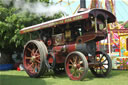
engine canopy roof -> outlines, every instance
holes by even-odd
[[[106,10],[102,9],[91,9],[89,10],[88,10],[84,12],[78,13],[74,15],[66,17],[64,17],[57,19],[52,20],[45,22],[35,25],[28,27],[26,27],[20,30],[20,34],[22,34],[35,31],[44,29],[49,28],[56,27],[58,25],[64,24],[71,23],[75,21],[77,21],[85,19],[90,18],[90,16],[98,17],[96,16],[101,15],[105,18],[102,19],[107,20],[107,23],[111,23],[116,21],[116,17],[110,12]]]

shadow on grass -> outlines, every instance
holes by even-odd
[[[56,75],[53,73],[47,73],[43,76],[40,78],[30,78],[29,76],[18,74],[17,71],[15,75],[11,75],[11,73],[7,75],[5,74],[0,75],[0,85],[50,85],[57,84],[55,83],[60,81],[58,80],[63,80],[67,81],[67,79],[69,79],[67,75],[65,74],[67,73],[60,74],[56,74]],[[111,78],[121,75],[128,75],[128,72],[124,71],[120,71],[112,70],[112,71],[106,78],[110,79]],[[86,81],[93,81],[96,77],[89,71],[85,79],[83,80]]]
[[[54,82],[50,82],[47,84],[43,79],[39,78],[32,78],[25,76],[23,76],[19,75],[21,76],[15,75],[0,75],[0,85],[50,85],[54,84]]]
[[[67,74],[65,72],[57,74],[53,72],[47,72],[42,76],[40,77],[43,78],[47,78],[51,77],[55,79],[58,78],[68,78]]]
[[[108,76],[105,78],[109,78],[114,77],[119,75],[123,75],[127,74],[127,71],[125,70],[112,70]]]
[[[45,75],[40,78],[47,78],[51,77],[55,79],[58,78],[62,78],[63,79],[68,78],[68,76],[65,72],[57,74],[54,74],[54,72],[49,73],[51,72],[47,73],[45,73]],[[89,71],[84,80],[84,81],[88,81],[93,80],[94,77],[95,79],[95,76]]]
[[[121,72],[123,71],[120,72],[118,69],[118,71],[114,70],[111,71],[110,74],[109,73],[107,77],[97,77],[92,74],[90,70],[89,70],[86,77],[85,77],[84,81],[90,81],[96,78],[110,78],[123,74],[125,74],[125,72]],[[63,79],[68,78],[67,74],[65,73],[57,74],[51,73],[47,73],[43,76],[41,77],[43,78],[47,78],[51,77],[55,79],[58,78],[62,78]]]
[[[103,78],[101,79],[106,78],[112,78],[116,76],[124,74],[124,75],[127,74],[125,70],[124,73],[121,69],[121,71],[117,70],[113,70],[106,76],[108,77],[97,77],[92,74],[90,70],[89,71],[87,75],[85,80],[83,81],[88,81],[92,80],[96,78]]]

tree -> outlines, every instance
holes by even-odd
[[[23,9],[14,7],[14,0],[10,0],[9,4],[8,5],[2,2],[2,0],[0,2],[0,52],[2,52],[10,54],[10,55],[15,51],[21,52],[23,49],[24,44],[29,40],[29,34],[20,35],[19,33],[20,29],[33,25],[38,24],[42,22],[48,21],[49,20],[58,18],[62,16],[62,13],[58,13],[53,16],[46,17],[45,15],[39,16],[36,15],[36,14],[28,12],[29,11],[19,12],[20,11]],[[34,3],[36,1],[40,2],[44,2],[48,4],[49,6],[49,0],[26,0],[26,2],[30,2]],[[33,36],[35,35],[33,34],[32,34]]]
[[[124,27],[128,29],[128,21],[124,26]]]
[[[128,29],[128,21],[124,22],[123,21],[119,21],[119,25],[120,24],[124,25],[124,28]]]

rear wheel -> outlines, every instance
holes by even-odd
[[[80,52],[76,51],[75,51],[71,53],[67,56],[65,63],[65,69],[68,76],[71,80],[83,80],[87,74],[88,70],[88,63],[85,56],[83,56],[85,55]]]
[[[44,43],[40,41],[34,40],[32,40],[28,42],[25,46],[24,51],[24,55],[23,62],[25,70],[30,77],[36,77],[34,78],[39,77],[44,74],[44,73],[46,69],[45,60],[46,60],[46,56],[48,52],[47,53],[47,49]]]
[[[98,61],[98,65],[93,65],[95,66],[90,67],[91,72],[97,77],[106,77],[110,72],[112,68],[112,65],[110,57],[104,52],[100,51],[97,51],[96,54],[95,59],[97,63]]]

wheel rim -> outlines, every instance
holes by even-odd
[[[73,80],[80,80],[84,73],[85,73],[84,68],[84,64],[82,59],[79,55],[73,54],[74,55],[70,55],[67,60],[66,65],[66,70],[69,77]]]
[[[93,66],[92,70],[93,70],[96,75],[100,77],[100,76],[104,76],[102,77],[106,76],[107,76],[107,75],[110,71],[111,70],[111,66],[109,65],[111,65],[111,61],[109,59],[107,55],[101,52],[97,52],[96,55],[95,60],[96,58],[96,62],[98,62],[98,64]]]
[[[41,62],[40,57],[40,53],[38,48],[35,44],[31,42],[32,43],[30,43],[25,47],[24,56],[24,66],[28,73],[29,72],[30,74],[34,74],[33,75],[38,73],[40,70],[40,60]]]

